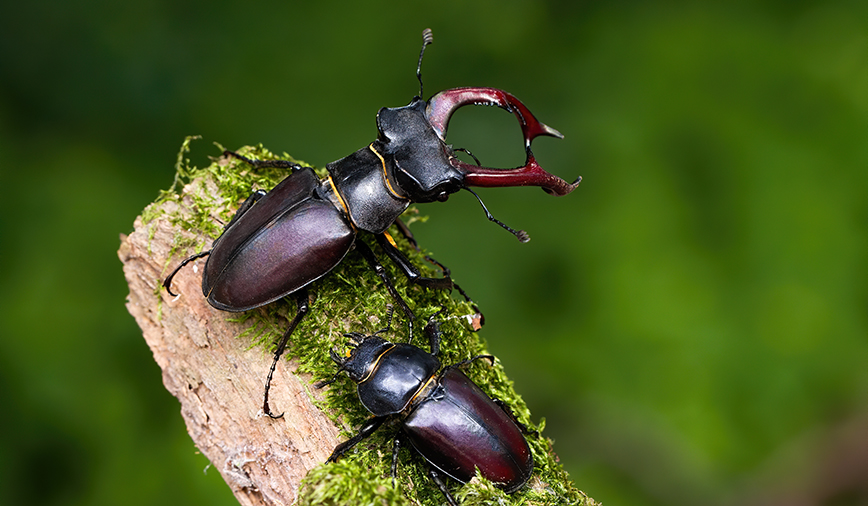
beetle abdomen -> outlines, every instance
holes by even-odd
[[[235,253],[221,266],[215,263],[214,253],[209,259],[203,279],[203,289],[210,304],[219,309],[230,311],[243,311],[264,305],[298,290],[324,275],[340,263],[353,244],[355,233],[350,224],[330,202],[310,197],[260,226],[252,236],[235,248]],[[241,224],[246,214],[230,230]],[[258,202],[248,213],[262,205]],[[219,241],[214,250],[218,250],[221,245]]]
[[[528,445],[520,429],[506,412],[492,400],[459,369],[449,369],[441,377],[439,383],[440,391],[434,393],[420,403],[404,422],[404,430],[412,444],[433,466],[457,480],[466,483],[473,477],[477,467],[482,476],[496,483],[508,493],[518,490],[531,476],[533,469],[533,459]]]

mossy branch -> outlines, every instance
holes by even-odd
[[[407,448],[401,450],[396,488],[390,480],[391,440],[396,427],[385,426],[336,464],[323,464],[335,446],[351,435],[368,415],[358,401],[354,385],[344,376],[323,391],[313,388],[312,383],[333,376],[336,369],[327,351],[346,342],[341,334],[351,331],[372,333],[382,327],[390,296],[359,254],[352,252],[328,275],[311,286],[311,310],[292,336],[286,355],[275,372],[270,397],[273,410],[286,413],[280,420],[261,416],[262,391],[274,344],[295,312],[293,300],[283,300],[246,313],[226,313],[210,307],[201,293],[201,261],[182,269],[174,279],[173,289],[182,295],[175,299],[160,288],[164,276],[187,255],[208,248],[243,200],[256,188],[270,189],[288,174],[279,169],[254,170],[240,162],[221,157],[205,168],[191,167],[185,156],[192,138],[187,138],[179,155],[175,184],[137,217],[133,234],[123,237],[119,253],[130,289],[127,307],[139,324],[162,372],[165,387],[180,400],[182,416],[197,447],[212,461],[242,505],[303,504],[443,504],[443,496],[428,479],[420,457]],[[479,478],[464,486],[451,481],[452,491],[463,504],[597,504],[572,485],[545,437],[528,437],[536,464],[534,476],[523,490],[509,496]],[[448,319],[443,325],[442,362],[454,363],[485,352],[485,344],[462,318],[476,313],[465,301],[453,299],[450,294],[408,285],[405,278],[385,261],[397,288],[421,320],[445,306]],[[507,402],[521,421],[542,434],[544,422],[536,425],[499,364],[475,363],[467,372],[486,392]],[[430,276],[440,275],[396,232],[399,248]],[[398,313],[388,339],[406,341],[407,326]],[[261,147],[238,150],[251,158],[270,159],[275,156]],[[363,240],[385,259],[372,239],[361,234],[358,240]],[[412,208],[405,221],[417,219]]]

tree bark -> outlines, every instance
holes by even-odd
[[[119,254],[130,289],[127,307],[143,331],[144,337],[163,372],[163,384],[179,401],[188,432],[199,449],[219,471],[243,506],[289,504],[296,500],[300,481],[310,469],[323,463],[340,440],[338,429],[311,400],[319,393],[309,387],[310,375],[293,373],[295,367],[291,361],[279,360],[272,383],[271,398],[279,400],[279,409],[285,413],[282,419],[271,419],[261,412],[264,381],[272,356],[259,347],[250,349],[243,339],[237,338],[246,325],[227,321],[227,313],[213,309],[201,295],[201,271],[188,266],[175,276],[173,286],[178,298],[170,296],[160,285],[177,230],[163,217],[144,225],[138,216],[133,234],[122,236]],[[164,206],[177,205],[169,201]]]

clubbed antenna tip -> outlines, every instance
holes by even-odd
[[[420,90],[419,97],[422,98],[424,97],[423,91],[423,87],[421,73],[421,66],[424,54],[426,48],[429,44],[433,43],[433,31],[429,28],[425,28],[422,33],[423,41],[423,45],[420,54],[417,66],[417,70],[416,74],[419,81],[420,86]]]
[[[478,194],[469,188],[465,187],[464,189],[468,191],[476,197],[483,209],[488,219],[500,226],[512,234],[522,243],[526,243],[530,241],[530,237],[525,230],[515,230],[494,217],[489,211]]]

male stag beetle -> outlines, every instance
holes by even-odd
[[[405,107],[381,109],[377,114],[378,138],[369,145],[344,158],[326,165],[328,176],[319,181],[312,169],[283,160],[252,160],[232,152],[224,153],[258,167],[277,167],[291,169],[291,174],[270,191],[256,191],[243,203],[210,250],[185,259],[163,282],[170,295],[172,278],[188,262],[209,255],[202,277],[202,292],[212,306],[223,311],[241,312],[262,306],[294,293],[299,309],[277,346],[265,386],[263,411],[274,418],[268,404],[268,392],[274,369],[293,331],[308,310],[306,287],[338,266],[353,245],[373,267],[409,321],[412,336],[413,313],[394,288],[372,251],[363,241],[354,241],[359,231],[371,232],[387,255],[412,282],[427,288],[448,289],[455,287],[445,266],[442,279],[422,277],[416,267],[396,248],[386,229],[394,223],[414,243],[408,230],[398,218],[410,203],[445,201],[450,194],[465,189],[476,195],[468,186],[499,187],[528,185],[539,186],[552,195],[566,195],[576,188],[581,178],[570,184],[540,168],[530,149],[531,140],[542,134],[561,138],[562,134],[538,121],[522,103],[503,90],[477,87],[450,89],[436,94],[427,101],[422,99],[421,63],[426,46],[433,41],[430,30],[425,30],[417,70],[421,93]],[[522,127],[527,157],[525,166],[502,171],[461,162],[444,139],[450,117],[458,108],[469,104],[498,106],[514,114]],[[524,231],[515,231],[495,219],[482,204],[487,217],[516,235],[523,242],[529,240]]]
[[[401,433],[427,462],[429,475],[452,506],[456,504],[441,478],[442,473],[462,483],[470,481],[477,472],[508,493],[515,492],[527,482],[534,468],[533,456],[524,435],[528,431],[502,402],[489,397],[459,369],[479,358],[494,360],[491,355],[482,355],[442,368],[439,360],[440,324],[435,320],[439,312],[430,318],[425,330],[430,342],[430,353],[410,344],[392,343],[376,336],[386,329],[369,336],[357,333],[344,334],[352,340],[348,355],[331,350],[330,355],[338,365],[358,386],[358,393],[361,403],[374,416],[363,424],[358,434],[335,448],[327,462],[334,462],[354,446],[377,430],[386,420],[398,417]],[[395,480],[400,435],[394,440],[392,476]],[[316,385],[321,387],[337,378],[337,373],[334,379]]]

